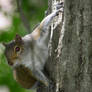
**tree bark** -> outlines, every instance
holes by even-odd
[[[46,70],[48,73],[49,79],[53,81],[52,82],[53,87],[46,88],[42,87],[41,88],[39,92],[92,92],[92,25],[91,27],[92,21],[92,1],[90,0],[65,0],[64,5],[64,20],[63,29],[62,27],[62,23],[61,23],[55,28],[53,32],[52,43],[51,55],[49,57],[46,66]],[[56,0],[58,1],[60,0]],[[53,1],[55,0],[52,0]]]

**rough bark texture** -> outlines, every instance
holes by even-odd
[[[92,1],[90,0],[65,0],[64,9],[64,29],[63,36],[61,42],[61,53],[59,57],[57,57],[58,53],[57,48],[58,47],[59,39],[62,34],[60,34],[61,28],[62,25],[60,23],[54,31],[53,37],[52,40],[52,47],[51,56],[50,56],[46,65],[46,69],[48,73],[49,78],[53,81],[53,88],[47,88],[41,87],[41,88],[39,92],[92,92]],[[57,88],[56,84],[60,85]]]
[[[64,85],[65,91],[66,92],[92,92],[92,55],[92,25],[91,27],[92,19],[92,1],[90,0],[66,0],[65,3],[65,32],[64,36],[63,45],[62,54],[60,58],[61,58],[62,63],[65,63],[65,70],[64,75],[66,76],[63,76],[64,82],[63,87]]]

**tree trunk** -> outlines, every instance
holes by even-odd
[[[54,29],[53,33],[51,46],[52,48],[50,49],[51,53],[47,62],[46,66],[46,70],[50,79],[51,81],[52,79],[52,84],[50,84],[54,86],[48,88],[42,87],[40,88],[39,92],[92,92],[92,54],[92,28],[91,24],[92,20],[92,1],[90,0],[65,0],[64,5],[64,22],[62,27],[62,23],[61,23]],[[58,1],[60,2],[60,0],[49,0],[49,2]]]

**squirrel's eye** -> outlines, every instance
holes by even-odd
[[[18,52],[20,51],[20,47],[15,47],[15,51]]]

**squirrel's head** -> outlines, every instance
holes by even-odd
[[[24,48],[24,43],[21,36],[17,35],[16,34],[15,40],[14,40],[7,44],[4,44],[5,48],[5,55],[7,59],[8,63],[8,64],[12,66],[12,65],[17,62],[14,60],[19,59],[20,59],[20,54],[23,52]]]
[[[5,54],[8,64],[14,68],[18,65],[23,64],[27,65],[25,66],[31,65],[34,61],[36,64],[36,65],[40,63],[36,63],[37,61],[43,64],[44,64],[44,59],[43,58],[45,58],[47,58],[48,54],[47,56],[48,49],[47,51],[47,47],[42,48],[44,47],[41,46],[45,46],[38,40],[34,40],[30,34],[28,35],[27,35],[23,37],[22,37],[18,35],[16,35],[15,40],[14,40],[7,44],[4,44],[5,48]],[[42,53],[39,52],[42,51]],[[43,56],[43,57],[42,59],[42,54]]]

